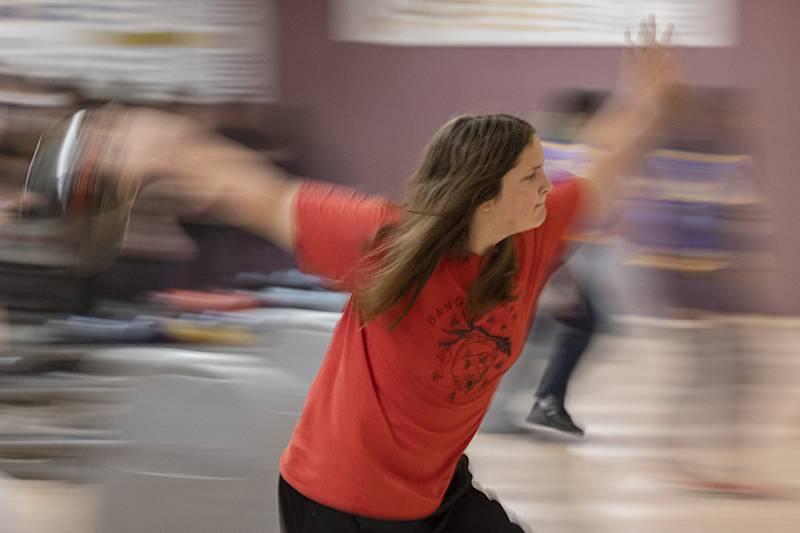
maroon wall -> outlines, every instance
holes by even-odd
[[[320,0],[283,0],[280,4],[279,68],[281,99],[285,104],[310,107],[301,168],[312,177],[356,185],[366,190],[398,193],[433,131],[450,116],[467,112],[502,111],[530,117],[551,91],[565,87],[609,88],[614,80],[619,57],[619,48],[475,48],[395,47],[333,42],[328,37],[327,2]],[[800,284],[794,281],[793,271],[800,260],[800,209],[795,206],[800,188],[795,176],[795,159],[800,137],[800,107],[794,93],[800,85],[800,72],[792,58],[800,45],[800,3],[789,0],[739,0],[740,45],[732,48],[678,50],[687,83],[722,85],[752,89],[756,120],[757,160],[777,225],[774,238],[776,260],[774,310],[800,313]]]

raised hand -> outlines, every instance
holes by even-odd
[[[658,38],[655,16],[651,16],[640,23],[637,39],[633,41],[629,29],[625,34],[627,46],[624,51],[622,71],[620,81],[620,89],[628,96],[635,100],[644,101],[660,104],[674,86],[677,78],[677,69],[671,49],[671,41],[674,28],[672,24],[668,25]]]

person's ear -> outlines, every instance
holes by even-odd
[[[478,206],[478,211],[482,213],[487,214],[491,213],[494,209],[495,205],[495,201],[494,199],[484,202]]]

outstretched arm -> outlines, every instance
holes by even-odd
[[[295,255],[304,271],[332,279],[348,290],[355,277],[361,258],[378,229],[396,215],[397,208],[385,198],[361,193],[353,189],[307,180],[292,179],[259,154],[237,143],[208,131],[186,118],[145,109],[110,111],[121,114],[112,123],[117,126],[107,134],[111,137],[111,148],[107,153],[106,170],[118,186],[117,195],[124,198],[134,195],[136,190],[155,181],[169,194],[190,206],[209,212],[220,221],[265,237]]]
[[[652,16],[647,21],[643,21],[640,27],[638,43],[632,43],[629,35],[625,35],[630,46],[626,49],[618,85],[606,104],[587,125],[581,133],[581,140],[597,152],[592,165],[588,168],[585,176],[594,184],[582,206],[588,221],[598,222],[606,219],[619,195],[619,179],[643,154],[647,148],[650,137],[659,126],[666,105],[674,88],[675,70],[669,50],[672,29],[670,25],[658,40],[655,21]]]
[[[104,123],[114,125],[105,132],[110,141],[107,157],[103,160],[108,175],[115,178],[119,197],[128,197],[155,181],[175,195],[202,209],[212,212],[221,222],[241,228],[264,237],[291,252],[293,245],[293,201],[301,182],[291,178],[260,154],[211,131],[188,118],[149,109],[107,109],[113,119]]]

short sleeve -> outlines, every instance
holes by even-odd
[[[579,207],[585,192],[586,179],[573,176],[557,182],[545,201],[548,213],[547,218],[541,228],[544,240],[550,242],[559,242],[571,231],[575,229],[579,212]]]
[[[301,270],[307,273],[325,277],[334,281],[342,290],[351,290],[354,274],[377,231],[397,214],[398,208],[385,198],[366,194],[346,187],[308,181],[301,186],[296,196],[294,208],[294,252]]]

